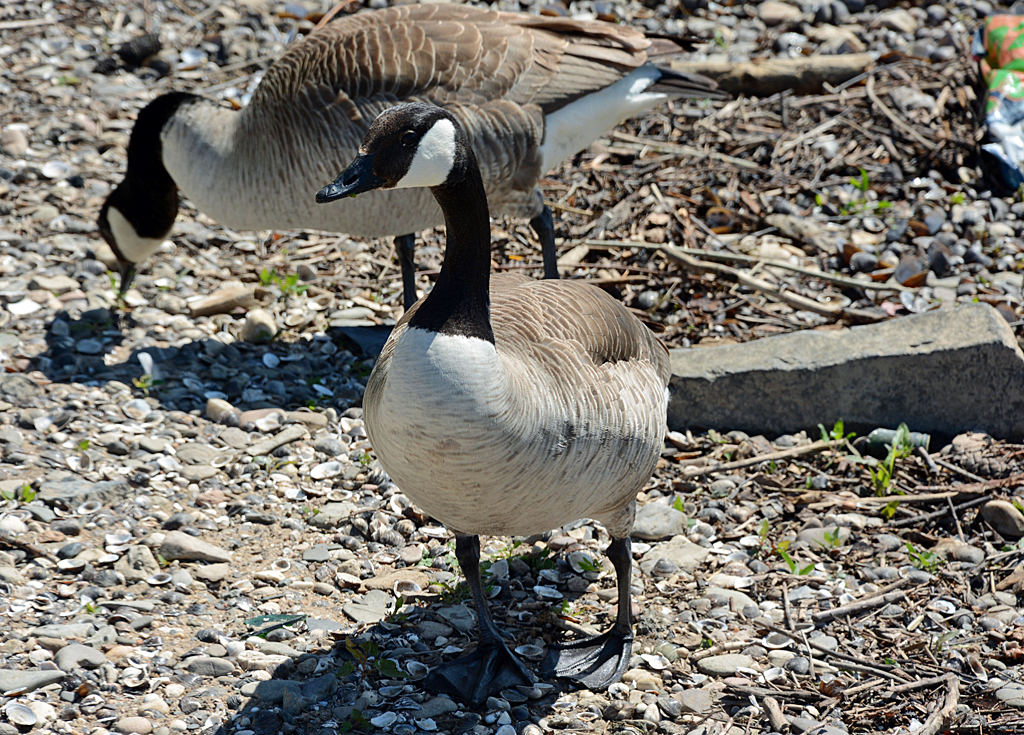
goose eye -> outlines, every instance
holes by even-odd
[[[414,131],[408,130],[401,135],[400,141],[403,146],[412,146],[416,141],[416,135]]]

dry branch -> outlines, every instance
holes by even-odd
[[[860,323],[872,323],[882,321],[888,317],[884,314],[855,308],[826,305],[804,296],[785,290],[766,281],[725,265],[699,260],[688,255],[669,245],[655,246],[672,259],[692,269],[701,270],[721,276],[764,294],[770,298],[784,302],[795,308],[834,318],[844,318]]]
[[[715,80],[723,90],[735,94],[764,97],[787,90],[800,94],[817,94],[827,90],[825,85],[837,86],[872,68],[875,63],[870,53],[816,56],[793,59],[760,59],[744,63],[722,62],[672,62],[670,67],[677,71],[703,74]]]

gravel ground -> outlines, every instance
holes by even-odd
[[[448,531],[420,513],[376,466],[358,408],[376,341],[400,313],[400,282],[387,245],[310,232],[232,233],[185,205],[171,239],[143,271],[118,312],[94,220],[103,199],[120,177],[134,112],[162,90],[198,88],[243,104],[264,67],[328,8],[308,4],[14,2],[0,6],[0,416],[0,713],[0,732],[120,733],[432,732],[535,733],[553,730],[680,733],[1024,731],[1022,513],[1024,448],[970,433],[928,451],[896,451],[825,426],[827,436],[752,437],[738,432],[671,433],[657,473],[643,492],[635,537],[636,656],[622,682],[601,693],[546,683],[504,693],[478,712],[417,685],[429,666],[473,642],[472,623]],[[710,345],[848,321],[841,308],[885,318],[979,299],[994,304],[1021,334],[1022,205],[990,188],[976,159],[970,65],[963,59],[971,30],[994,6],[983,1],[883,8],[847,0],[820,5],[575,3],[570,12],[620,18],[652,31],[693,32],[715,39],[702,57],[733,59],[866,50],[885,60],[876,88],[924,143],[897,126],[855,86],[807,98],[746,98],[707,109],[675,105],[627,125],[545,179],[545,194],[555,206],[566,273],[601,282],[661,329],[674,346]],[[603,528],[585,521],[532,539],[484,538],[494,617],[532,666],[553,640],[608,625],[615,595]],[[823,307],[813,311],[675,264],[659,245],[759,259],[758,276],[803,293]],[[539,270],[540,257],[522,223],[497,221],[497,267]],[[110,53],[145,32],[158,32],[165,50],[141,68]],[[422,289],[437,272],[442,234],[432,232],[417,253]],[[776,259],[834,274],[809,276],[765,266]],[[808,134],[833,117],[834,129]]]

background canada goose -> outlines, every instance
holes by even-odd
[[[546,531],[585,516],[602,522],[614,538],[607,552],[617,573],[618,611],[614,626],[602,635],[553,649],[543,667],[544,674],[571,678],[597,689],[618,680],[629,662],[632,641],[630,532],[635,514],[635,495],[654,471],[665,431],[669,365],[667,349],[621,304],[594,286],[578,281],[542,281],[511,274],[490,276],[490,233],[485,187],[468,139],[455,115],[432,105],[410,104],[388,109],[371,126],[353,163],[331,184],[317,193],[317,201],[326,202],[376,189],[428,187],[444,212],[447,242],[443,265],[434,288],[399,321],[370,375],[364,398],[365,421],[371,442],[384,469],[413,501],[456,533],[456,554],[472,591],[479,620],[480,642],[473,654],[432,669],[426,686],[479,703],[502,688],[532,682],[531,675],[506,646],[489,614],[481,586],[479,534],[524,535]]]
[[[200,210],[227,226],[239,229],[311,228],[371,237],[396,234],[407,308],[416,300],[411,233],[441,223],[441,212],[426,189],[374,193],[347,207],[314,208],[312,194],[351,159],[370,122],[385,108],[407,99],[447,106],[464,127],[476,152],[493,212],[529,218],[541,242],[547,277],[556,278],[553,220],[536,187],[539,176],[619,122],[671,96],[719,97],[709,79],[676,74],[647,62],[650,55],[680,50],[679,46],[660,39],[649,40],[636,30],[604,23],[498,12],[455,4],[403,5],[341,18],[310,34],[268,69],[247,107],[237,112],[208,99],[181,92],[160,96],[140,112],[129,142],[127,175],[102,206],[97,225],[120,263],[122,293],[128,286],[138,263],[151,256],[170,231],[178,210],[178,188]]]

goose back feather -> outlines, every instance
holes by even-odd
[[[586,145],[612,125],[668,96],[716,96],[708,79],[678,76],[649,64],[649,55],[665,46],[630,28],[599,22],[508,13],[455,4],[405,5],[336,19],[291,48],[267,70],[248,106],[237,112],[200,97],[180,94],[177,106],[163,105],[167,120],[137,145],[161,151],[160,159],[181,193],[214,219],[236,229],[312,228],[370,237],[411,233],[443,222],[439,208],[426,189],[375,192],[346,207],[316,207],[313,200],[316,183],[331,177],[352,158],[371,121],[384,109],[407,100],[447,106],[466,129],[480,165],[492,212],[532,218],[544,211],[536,183],[545,170]],[[111,243],[121,259],[137,262],[152,253],[145,251],[170,231],[177,208],[145,199],[139,183],[149,172],[133,175],[130,162],[124,184],[114,191],[100,215],[100,226],[109,241],[108,207],[116,207],[147,240],[140,244]],[[619,99],[600,99],[601,91],[625,78],[642,91]],[[601,115],[569,113],[575,103],[588,98]],[[661,84],[662,77],[674,79],[674,86]]]

